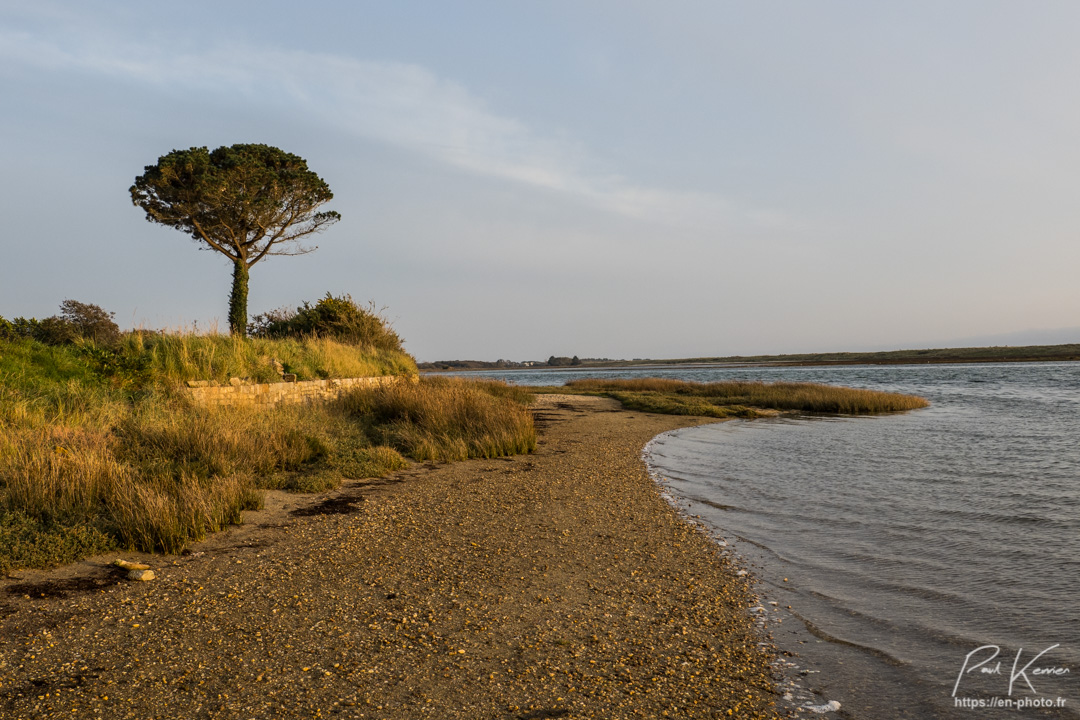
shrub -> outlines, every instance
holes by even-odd
[[[38,335],[40,326],[40,322],[34,318],[27,319],[22,317],[12,319],[11,323],[15,338],[36,339]]]
[[[52,316],[36,322],[32,331],[34,339],[49,345],[57,345],[72,344],[80,337],[76,328],[70,323],[58,316]]]
[[[113,320],[115,313],[105,311],[99,306],[68,299],[62,302],[60,319],[69,324],[79,337],[93,341],[96,345],[114,345],[120,338],[120,329]]]
[[[67,526],[31,517],[22,512],[0,510],[0,564],[0,576],[12,570],[29,567],[45,567],[73,562],[83,557],[108,551],[116,546],[115,540],[94,525]]]
[[[295,312],[287,309],[280,309],[256,316],[249,328],[249,333],[255,337],[278,338],[295,338],[316,337],[333,339],[339,342],[385,350],[402,351],[402,340],[372,303],[367,308],[359,307],[348,294],[337,298],[329,293],[314,305],[305,301]]]

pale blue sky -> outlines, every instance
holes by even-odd
[[[1074,2],[554,2],[137,2],[6,0],[0,6],[0,192],[7,225],[0,264],[0,316],[50,316],[67,297],[113,309],[122,326],[206,326],[225,317],[231,267],[176,231],[148,224],[126,191],[141,169],[172,149],[249,142],[273,144],[302,156],[331,185],[342,221],[318,238],[319,251],[300,258],[270,258],[252,269],[250,313],[342,293],[383,305],[417,358],[666,357],[934,346],[972,338],[1080,341],[1080,84],[1080,5]]]

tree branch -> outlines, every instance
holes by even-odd
[[[200,239],[208,244],[214,249],[235,261],[239,259],[239,254],[235,255],[231,253],[223,246],[212,240],[206,232],[202,228],[199,222],[196,218],[192,218],[191,221]]]

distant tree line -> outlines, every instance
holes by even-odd
[[[569,357],[557,357],[552,354],[547,361],[547,366],[578,366],[582,364],[582,361],[576,355],[571,358]]]
[[[545,361],[514,361],[502,359],[495,361],[459,360],[443,360],[430,362],[418,363],[418,368],[422,370],[472,370],[495,369],[517,369],[535,367],[572,367],[617,362],[609,358],[587,358],[556,356],[552,355]]]

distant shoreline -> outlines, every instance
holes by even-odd
[[[626,368],[719,367],[737,368],[854,365],[892,365],[1080,361],[1080,343],[1043,346],[1018,346],[908,350],[858,353],[846,352],[674,359],[597,360],[585,359],[573,363],[561,362],[554,364],[543,362],[496,362],[459,360],[418,363],[420,371],[426,373],[455,372],[475,370],[521,371],[617,369]]]

